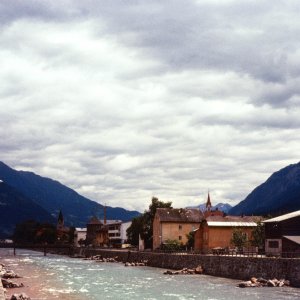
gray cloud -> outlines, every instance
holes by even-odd
[[[48,1],[9,1],[8,5],[0,4],[2,26],[0,32],[0,116],[1,160],[15,168],[29,170],[58,180],[90,198],[109,205],[144,210],[153,194],[164,200],[173,200],[175,207],[193,205],[204,201],[209,187],[214,202],[226,201],[233,204],[241,200],[257,185],[263,182],[271,173],[284,166],[298,161],[300,146],[297,136],[299,129],[299,41],[298,1],[261,1],[255,4],[251,1],[186,1],[184,5],[179,1],[101,1],[63,1],[58,4]]]

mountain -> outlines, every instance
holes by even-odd
[[[269,214],[278,215],[294,211],[300,209],[300,163],[296,163],[288,166],[272,174],[267,180],[267,181],[255,188],[245,199],[235,206],[229,211],[229,214],[238,215],[244,214],[247,215],[265,215]]]
[[[227,214],[232,207],[230,204],[226,203],[219,203],[216,205],[211,207],[213,208],[210,209],[215,210],[217,210],[215,209],[222,211]],[[197,205],[199,206],[191,206],[186,208],[197,208],[201,210],[201,211],[205,211],[206,207],[206,203],[202,204]]]
[[[35,219],[36,221],[43,222],[54,223],[55,219],[44,209],[4,182],[0,180],[0,237],[7,237],[13,233],[15,225],[16,224],[26,220]]]
[[[11,168],[2,162],[0,162],[0,178],[7,184],[14,188],[55,217],[57,217],[60,209],[62,210],[66,224],[78,227],[84,227],[90,218],[94,215],[103,219],[103,205],[82,196],[73,190],[56,181],[49,178],[42,177],[31,172],[23,171],[17,171]],[[126,210],[120,207],[111,207],[107,206],[106,211],[106,215],[107,219],[115,219],[127,221],[140,214],[139,212]]]

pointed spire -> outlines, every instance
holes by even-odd
[[[59,230],[63,230],[64,226],[64,220],[63,215],[61,210],[60,210],[57,221],[57,229]]]
[[[106,217],[106,202],[103,208],[104,210],[104,221],[103,222],[105,226],[106,224],[106,220],[107,222]]]
[[[63,215],[61,210],[60,210],[58,218],[58,222],[61,223],[65,222],[64,221]]]
[[[209,190],[208,192],[208,195],[206,205],[206,211],[210,211],[212,206],[210,198]]]

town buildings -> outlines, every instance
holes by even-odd
[[[209,193],[208,194],[205,211],[203,212],[198,209],[184,209],[158,208],[155,215],[153,223],[153,248],[154,250],[160,247],[169,240],[176,240],[185,246],[188,240],[187,235],[193,232],[194,234],[194,249],[205,253],[215,248],[220,248],[224,249],[233,247],[232,242],[233,233],[237,230],[241,231],[247,241],[252,240],[252,232],[260,218],[252,216],[228,216],[218,209],[213,210]]]
[[[120,220],[101,220],[96,217],[92,217],[88,224],[86,230],[85,228],[86,235],[85,239],[86,245],[100,246],[104,246],[121,247],[121,245],[127,241],[127,233],[126,231],[131,224],[131,222],[123,222]],[[80,240],[79,235],[80,234],[84,235],[84,228],[79,229],[77,239]]]

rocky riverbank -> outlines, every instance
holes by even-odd
[[[267,279],[261,278],[252,277],[250,280],[242,282],[238,284],[238,287],[242,288],[251,287],[277,287],[290,286],[290,282],[289,280],[281,279],[279,280],[275,278],[271,279]]]
[[[12,280],[13,279],[22,278],[12,270],[7,268],[4,264],[0,264],[0,275],[2,284],[6,294],[8,294],[7,291],[12,289],[25,287],[24,286],[23,282],[19,283]],[[30,297],[25,293],[14,293],[11,295],[7,295],[6,298],[8,300],[30,300]]]

